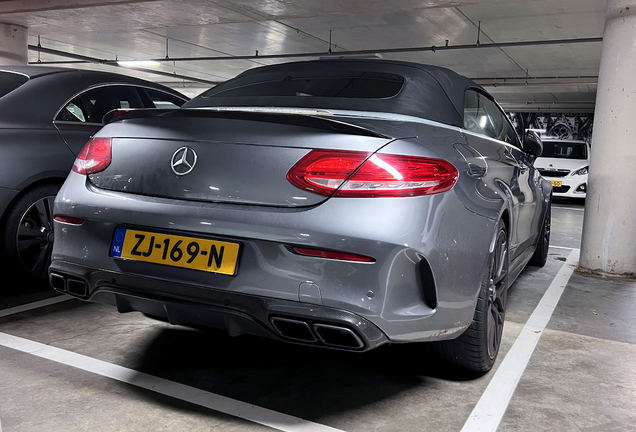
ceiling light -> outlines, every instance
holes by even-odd
[[[132,60],[122,61],[118,60],[117,63],[119,66],[126,67],[151,67],[158,66],[162,63],[151,60]]]

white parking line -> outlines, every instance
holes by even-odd
[[[541,336],[552,315],[571,276],[578,264],[580,249],[573,249],[523,328],[519,336],[503,360],[465,424],[461,432],[493,432],[497,430],[521,377],[525,370]]]
[[[548,247],[553,248],[569,250],[573,250],[577,248],[567,247],[560,246],[551,245]]]
[[[37,342],[0,332],[0,345],[9,348],[33,355],[139,387],[207,408],[279,430],[287,432],[343,432],[337,429],[226,397],[131,369]]]
[[[73,297],[65,295],[62,295],[22,305],[10,308],[0,310],[0,318],[11,315],[46,306],[66,301],[73,299]]]
[[[586,210],[583,208],[578,208],[568,207],[564,207],[552,205],[552,208],[562,209],[567,210],[582,211]]]

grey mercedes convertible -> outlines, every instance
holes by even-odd
[[[177,110],[134,110],[113,112],[109,123],[84,146],[55,201],[55,239],[49,276],[53,288],[84,300],[115,305],[120,312],[139,311],[169,323],[226,328],[230,335],[250,334],[341,350],[364,351],[389,343],[429,342],[445,360],[468,370],[487,371],[492,367],[500,347],[508,288],[527,264],[545,265],[549,246],[551,187],[532,166],[543,145],[532,131],[520,139],[504,112],[483,88],[446,68],[411,63],[379,60],[319,60],[254,68],[202,94]]]

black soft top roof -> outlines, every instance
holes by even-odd
[[[287,63],[267,66],[251,69],[224,83],[206,92],[189,102],[183,107],[256,106],[314,108],[384,112],[411,115],[460,127],[463,126],[464,92],[468,87],[485,90],[471,80],[448,69],[436,66],[408,62],[385,60],[336,59],[338,60],[319,60]],[[365,99],[322,97],[257,96],[241,97],[223,96],[223,91],[260,82],[294,77],[331,75],[344,72],[351,73],[369,72],[394,74],[405,78],[404,87],[396,96],[382,99]]]

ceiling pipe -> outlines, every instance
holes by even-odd
[[[560,77],[556,76],[554,77],[513,77],[501,78],[497,77],[485,78],[472,78],[473,81],[483,86],[505,86],[536,85],[596,85],[598,82],[598,76],[564,76]]]
[[[197,61],[227,61],[265,59],[280,59],[314,57],[343,57],[361,55],[388,54],[392,53],[431,52],[476,49],[519,47],[555,45],[580,44],[602,42],[602,37],[590,38],[562,39],[506,42],[483,44],[475,44],[430,46],[361,50],[331,53],[322,51],[321,52],[298,53],[263,55],[228,56],[186,57],[155,58],[143,59],[157,62],[176,61],[182,62]],[[69,53],[64,53],[68,57],[93,63],[99,63],[111,65],[116,64],[116,60],[101,60]],[[59,55],[64,52],[29,45],[29,49]]]
[[[35,45],[28,45],[28,49],[33,51],[75,59],[75,61],[69,62],[29,62],[29,64],[37,64],[41,65],[48,64],[73,64],[84,63],[101,64],[116,67],[121,67],[127,70],[133,70],[135,71],[163,76],[202,83],[210,85],[218,85],[220,81],[211,81],[189,76],[138,67],[125,67],[118,64],[117,61],[113,61],[91,57],[43,47]],[[170,61],[176,61],[171,59]]]
[[[596,86],[598,85],[597,81],[551,81],[529,82],[498,82],[493,80],[488,82],[475,82],[484,87],[506,88],[515,87],[565,87],[588,86]]]
[[[574,76],[548,76],[522,77],[517,76],[515,77],[476,77],[470,78],[474,81],[489,80],[501,80],[505,81],[514,80],[578,80],[576,79],[585,80],[597,80],[599,76],[595,75],[578,75]]]
[[[59,65],[80,64],[89,64],[94,63],[96,62],[92,62],[83,60],[63,60],[59,61],[34,61],[28,62],[28,64],[33,65]]]
[[[602,37],[596,38],[561,39],[553,40],[525,41],[483,44],[475,45],[476,44],[413,47],[363,50],[340,52],[336,53],[322,52],[266,55],[193,57],[170,58],[169,61],[215,61],[238,60],[271,59],[301,58],[306,57],[326,57],[330,56],[339,57],[344,57],[358,55],[367,55],[397,53],[424,52],[431,51],[431,52],[476,49],[516,47],[575,44],[588,43],[595,43],[602,42]],[[166,58],[160,59],[148,59],[155,61],[166,61]]]

